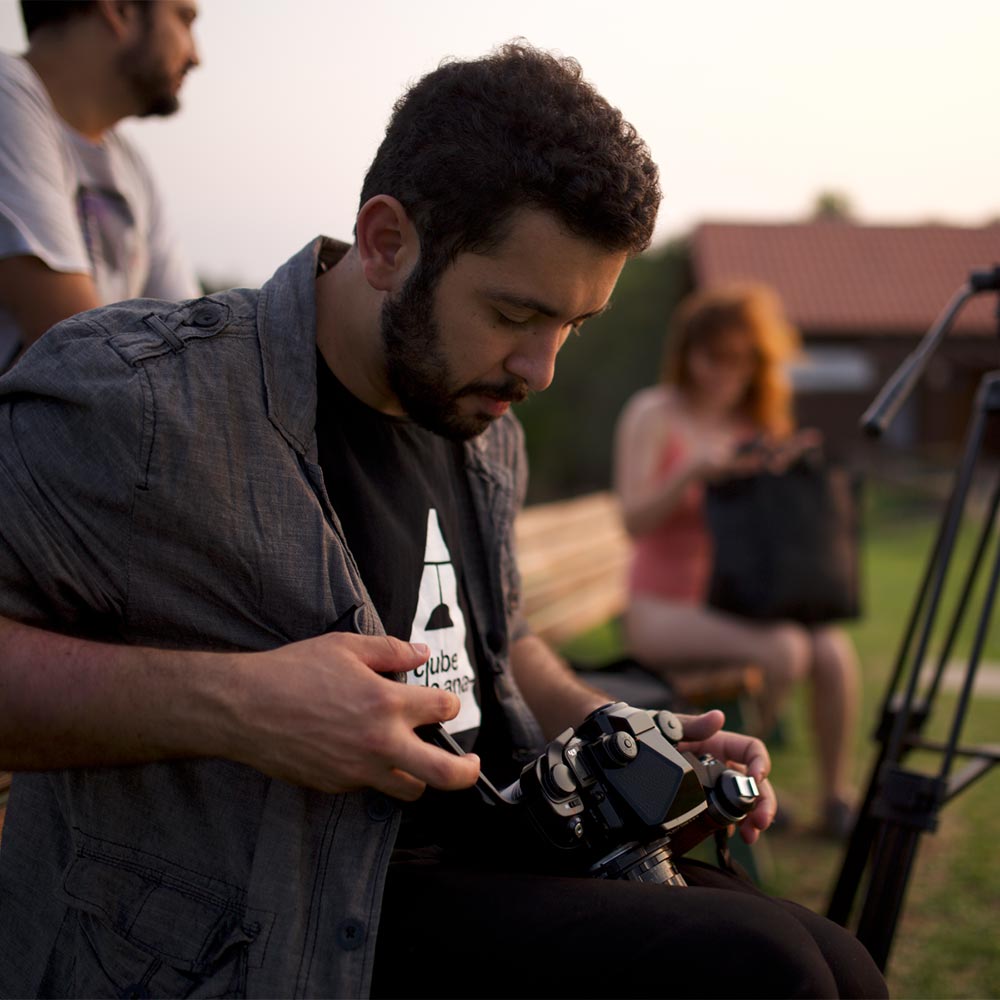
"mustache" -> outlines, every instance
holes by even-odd
[[[512,379],[499,385],[483,382],[472,383],[462,389],[460,395],[464,396],[471,395],[483,396],[503,402],[516,403],[522,402],[529,396],[530,391],[525,381],[521,379]]]

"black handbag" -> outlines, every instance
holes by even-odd
[[[706,489],[706,514],[715,549],[708,602],[714,608],[757,620],[789,620],[809,625],[859,618],[860,612],[860,478],[842,466],[826,464],[820,456],[809,453],[782,473],[763,472],[710,484]]]

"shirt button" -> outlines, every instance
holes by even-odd
[[[247,937],[252,940],[258,936],[261,930],[260,922],[254,921],[243,925],[243,930]]]
[[[214,324],[218,317],[218,308],[210,305],[201,305],[195,309],[191,316],[190,322],[197,327],[205,328]]]
[[[393,815],[395,808],[387,796],[380,793],[370,793],[367,798],[366,809],[368,816],[373,820],[379,822],[383,822],[389,819]]]
[[[364,924],[354,918],[348,918],[339,924],[336,931],[336,940],[341,948],[348,951],[357,949],[364,943],[366,934]]]

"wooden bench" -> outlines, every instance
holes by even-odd
[[[516,531],[525,616],[535,632],[558,648],[601,624],[616,622],[624,611],[627,597],[626,582],[630,548],[616,498],[608,491],[599,491],[565,500],[529,506],[519,515]],[[703,671],[672,676],[669,687],[680,707],[695,708],[724,707],[736,715],[729,724],[756,734],[760,727],[759,705],[764,675],[753,663],[734,663]],[[656,691],[659,681],[620,651],[621,656],[611,669],[593,674],[592,681],[615,695],[616,690]],[[603,665],[575,663],[576,667],[586,669]]]

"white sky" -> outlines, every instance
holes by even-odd
[[[836,3],[784,0],[354,0],[202,0],[196,32],[203,60],[184,85],[182,111],[172,119],[127,123],[125,130],[149,156],[189,255],[201,273],[217,280],[256,284],[318,232],[349,239],[360,182],[382,134],[392,103],[407,85],[447,56],[474,57],[515,36],[580,60],[586,76],[638,127],[660,165],[665,196],[657,231],[660,239],[686,232],[699,221],[792,220],[806,216],[820,190],[846,193],[863,222],[944,222],[978,225],[1000,216],[1000,0],[840,0]],[[0,49],[23,51],[24,39],[17,0],[0,0]]]

